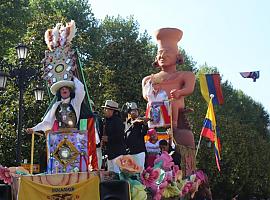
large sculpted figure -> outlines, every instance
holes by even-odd
[[[181,40],[183,33],[181,30],[174,28],[163,28],[156,31],[155,35],[158,45],[158,50],[154,65],[162,70],[158,73],[149,75],[142,80],[143,97],[148,101],[146,115],[150,115],[152,123],[156,118],[160,122],[160,126],[168,127],[172,124],[174,138],[178,145],[194,149],[195,147],[193,134],[184,121],[185,117],[184,116],[185,107],[184,98],[193,92],[195,84],[195,75],[189,71],[179,71],[175,68],[177,64],[182,64],[183,60],[178,48],[177,43]],[[149,124],[150,127],[158,127],[158,125],[153,124]],[[172,106],[171,111],[169,105],[169,100]],[[172,114],[172,121],[169,120]],[[194,158],[192,158],[193,162]]]

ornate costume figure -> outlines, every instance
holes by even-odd
[[[89,169],[97,169],[96,144],[100,142],[100,138],[95,129],[94,119],[91,110],[84,101],[85,95],[85,88],[83,83],[79,80],[83,73],[80,66],[77,63],[78,56],[72,48],[71,41],[75,35],[76,31],[75,23],[73,20],[65,25],[59,23],[52,29],[48,29],[45,34],[45,41],[48,47],[43,60],[44,68],[43,78],[46,80],[52,94],[56,96],[55,101],[52,102],[48,111],[42,121],[32,128],[27,129],[28,134],[38,131],[47,131],[46,137],[47,153],[47,173],[53,173],[75,171],[85,171]],[[72,143],[71,141],[77,141]]]
[[[178,29],[172,28],[163,28],[156,31],[156,38],[159,45],[157,54],[155,62],[156,65],[161,68],[161,71],[155,74],[150,75],[144,78],[142,82],[143,92],[143,96],[148,102],[151,101],[147,92],[150,84],[154,82],[159,89],[165,91],[169,99],[175,99],[172,102],[172,116],[173,126],[177,128],[177,123],[179,115],[179,110],[185,108],[184,101],[184,97],[192,93],[194,89],[195,83],[195,76],[192,72],[186,71],[177,71],[176,64],[182,63],[182,58],[178,50],[177,43],[182,37],[182,31]]]
[[[170,121],[172,119],[173,136],[179,146],[181,145],[187,148],[192,148],[192,154],[195,147],[194,138],[192,133],[188,126],[186,126],[184,113],[185,107],[184,98],[193,92],[195,84],[195,75],[190,71],[179,71],[175,68],[177,64],[182,64],[183,60],[178,48],[177,43],[181,40],[183,33],[181,30],[174,28],[163,28],[156,31],[155,35],[158,45],[158,50],[154,65],[160,68],[160,72],[145,77],[142,81],[142,86],[143,96],[148,102],[146,114],[148,115],[152,109],[153,117],[162,122],[158,126],[162,126],[168,127],[167,120],[166,122],[168,116]],[[167,104],[169,98],[171,109]],[[155,105],[159,105],[159,110],[154,110],[158,107]],[[156,103],[156,98],[159,103]],[[191,157],[188,154],[187,157]],[[195,158],[191,161],[193,162]]]

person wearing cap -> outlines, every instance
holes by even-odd
[[[56,130],[59,128],[76,128],[79,121],[81,105],[85,96],[84,86],[75,76],[72,81],[67,81],[63,80],[58,82],[51,87],[51,92],[58,97],[57,101],[53,104],[51,108],[47,113],[42,121],[35,126],[27,129],[27,132],[31,134],[35,131],[39,131]]]
[[[126,146],[124,138],[124,125],[120,117],[118,105],[118,103],[112,100],[106,100],[104,107],[103,105],[105,120],[104,133],[102,137],[102,146],[106,145],[106,148],[108,156],[107,167],[108,165],[108,171],[111,171],[116,173],[120,173],[120,171],[119,167],[116,163],[116,159],[120,156],[126,154]]]
[[[138,108],[136,102],[132,102],[128,104],[128,113],[130,117],[127,121],[127,126],[125,131],[126,143],[129,151],[128,154],[132,155],[134,159],[140,167],[141,166],[143,170],[145,166],[145,153],[146,151],[144,137],[147,133],[148,128],[147,123],[148,120],[144,118],[142,119],[138,118],[139,114]]]
[[[181,30],[174,28],[163,28],[155,31],[155,36],[158,43],[158,50],[157,55],[155,61],[153,65],[160,68],[160,72],[150,75],[146,77],[142,80],[142,88],[143,96],[150,104],[148,93],[150,87],[153,87],[153,83],[160,90],[164,90],[166,93],[169,99],[173,99],[172,104],[172,123],[173,127],[177,127],[177,123],[179,115],[179,110],[185,108],[184,101],[184,97],[189,95],[193,92],[195,84],[195,76],[192,72],[188,71],[179,71],[175,68],[177,64],[183,64],[183,59],[178,49],[177,43],[181,40],[183,33]]]

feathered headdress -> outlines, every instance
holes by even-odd
[[[49,50],[51,51],[58,47],[63,47],[67,44],[70,44],[72,40],[75,36],[77,30],[75,24],[74,20],[71,20],[71,22],[67,23],[65,27],[62,23],[57,23],[55,27],[52,29],[48,29],[45,33],[44,38],[45,36],[45,41],[47,45]]]

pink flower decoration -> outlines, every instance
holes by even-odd
[[[161,183],[157,189],[155,194],[153,198],[153,200],[160,200],[165,189],[168,185],[169,183],[168,184],[167,174],[164,179]]]
[[[145,171],[144,169],[141,175],[141,180],[143,184],[147,187],[153,189],[151,190],[155,191],[157,190],[157,186],[156,182],[160,175],[160,169],[155,169],[151,167],[148,167]]]
[[[188,192],[189,193],[192,188],[192,184],[193,186],[192,182],[187,182],[184,186],[181,193],[181,196],[185,196]]]
[[[172,172],[173,180],[176,181],[182,179],[182,171],[180,170],[178,165],[174,165],[172,168]]]
[[[162,162],[162,168],[166,171],[172,170],[171,169],[173,165],[174,165],[172,157],[167,153],[169,152],[163,151],[162,154],[155,159],[154,164],[159,164],[157,163]]]
[[[172,182],[173,180],[173,172],[172,171],[169,171],[165,172],[165,177],[168,182]]]
[[[195,172],[196,178],[196,180],[200,180],[201,182],[205,182],[206,180],[206,178],[202,170],[199,170]]]
[[[1,180],[5,181],[3,182],[10,185],[12,182],[11,176],[9,168],[1,166],[0,167],[0,180]]]

